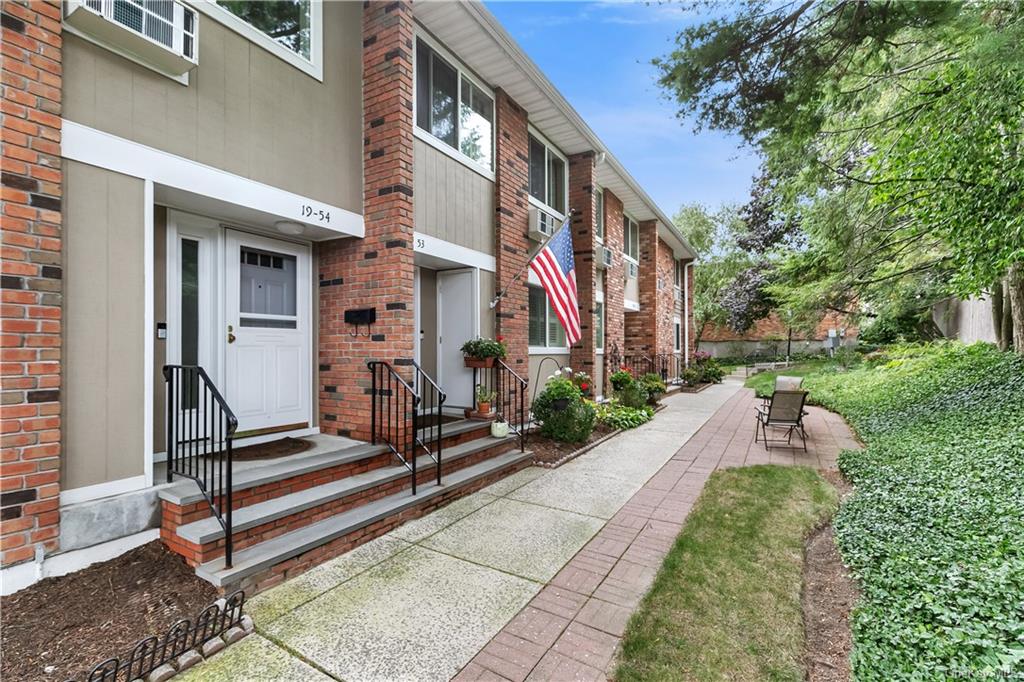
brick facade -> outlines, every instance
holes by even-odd
[[[790,330],[777,314],[773,313],[767,317],[757,320],[748,332],[738,333],[727,327],[710,324],[706,325],[701,336],[701,341],[715,342],[722,341],[758,341],[768,339],[786,339]],[[832,311],[822,317],[814,329],[809,331],[793,329],[793,341],[815,340],[820,341],[827,338],[829,329],[846,328],[848,338],[858,336],[859,329],[850,316]]]
[[[413,178],[413,23],[411,2],[403,0],[388,3],[366,2],[363,17],[364,222],[364,239],[340,239],[319,245],[319,404],[322,432],[369,439],[371,376],[365,364],[370,359],[387,360],[397,366],[408,366],[414,353]],[[376,323],[356,337],[343,319],[345,309],[376,307]]]
[[[586,152],[568,157],[569,167],[569,206],[577,212],[573,217],[571,223],[577,290],[581,321],[581,339],[570,350],[570,366],[575,370],[585,372],[593,377],[595,373],[595,294],[597,284],[597,274],[595,254],[595,216],[596,202],[594,193],[595,183],[594,177],[595,157],[594,152]]]
[[[0,509],[2,563],[3,567],[33,559],[38,553],[47,554],[58,549],[61,436],[62,212],[62,174],[60,158],[62,63],[61,3],[55,0],[5,1],[2,5],[3,220],[2,233],[2,316],[3,432]]]
[[[684,323],[688,329],[686,354],[687,364],[691,361],[696,351],[697,338],[694,323],[693,311],[694,299],[694,269],[696,266],[693,260],[684,262],[685,269],[686,293],[686,305],[684,311]]]
[[[503,338],[509,349],[507,364],[523,378],[528,378],[528,326],[529,312],[527,274],[522,270],[528,261],[530,243],[528,238],[529,202],[529,165],[527,113],[502,90],[495,92],[496,128],[495,201],[495,253],[496,263],[495,280],[496,290],[500,291],[521,274],[521,280],[510,287],[495,309],[495,334]]]
[[[625,312],[625,347],[628,354],[652,357],[674,353],[674,318],[676,311],[674,288],[674,252],[659,236],[657,220],[639,222],[640,254],[639,275],[638,279],[640,310]]]
[[[605,188],[604,193],[605,221],[605,246],[613,252],[613,265],[604,272],[605,342],[605,358],[606,364],[604,376],[605,387],[604,395],[610,395],[609,376],[619,368],[607,366],[608,359],[617,353],[621,355],[625,351],[624,288],[624,269],[623,252],[624,244],[623,205],[621,199]]]
[[[655,313],[656,320],[655,349],[655,354],[669,354],[675,351],[674,334],[674,320],[676,313],[676,307],[674,285],[675,258],[672,249],[661,239],[657,237],[656,242],[657,251],[655,259],[656,279],[656,289],[655,298],[657,306]]]

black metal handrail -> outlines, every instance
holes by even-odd
[[[525,451],[525,441],[529,428],[526,401],[528,382],[520,376],[502,360],[496,358],[493,367],[474,369],[474,386],[481,386],[484,390],[495,394],[492,404],[496,417],[509,425],[509,429],[519,437],[521,451]]]
[[[416,495],[417,483],[417,451],[418,411],[420,397],[414,388],[387,361],[375,360],[366,363],[372,377],[371,400],[371,444],[384,443],[410,472],[412,493]]]
[[[416,444],[435,462],[437,484],[441,485],[441,475],[443,440],[443,406],[447,398],[446,394],[430,376],[423,370],[419,364],[413,361],[412,366],[414,370],[413,383],[414,390],[419,397],[419,402],[415,408],[419,413],[418,423],[419,428],[416,432]],[[431,450],[430,443],[435,443],[435,450]]]
[[[166,428],[167,482],[171,482],[175,474],[195,481],[214,515],[223,529],[225,537],[225,566],[230,568],[232,564],[232,453],[233,439],[238,423],[237,418],[204,369],[194,365],[164,365],[163,372],[167,389],[166,412]]]

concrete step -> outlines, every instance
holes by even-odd
[[[420,487],[415,497],[408,490],[377,500],[237,552],[236,551],[232,568],[224,568],[224,557],[199,565],[196,570],[198,576],[219,587],[235,585],[246,578],[266,571],[274,566],[338,538],[349,534],[382,519],[392,516],[489,475],[515,465],[532,457],[532,453],[515,450],[459,470],[446,477],[440,486],[433,484]]]
[[[232,517],[233,530],[237,532],[260,526],[389,482],[410,477],[410,472],[403,464],[375,469],[295,492],[286,494],[234,510]],[[444,448],[442,452],[442,465],[446,468],[464,458],[487,449],[502,447],[511,448],[516,442],[513,438],[497,439],[488,436],[454,446]],[[179,526],[176,532],[181,538],[195,544],[205,544],[224,537],[224,532],[216,518],[211,516],[197,521]],[[430,456],[424,454],[417,458],[417,469],[420,475],[434,471],[435,463]]]
[[[240,471],[233,474],[231,490],[235,492],[267,484],[380,455],[388,451],[387,445],[362,443],[361,444],[328,452],[312,455],[299,455],[293,456],[282,462]],[[159,490],[160,499],[182,506],[199,502],[205,499],[195,482],[187,479]]]

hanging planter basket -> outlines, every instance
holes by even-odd
[[[495,364],[495,357],[479,358],[468,356],[464,356],[464,366],[468,368],[492,368]]]
[[[557,398],[552,401],[552,408],[554,411],[561,412],[565,411],[568,407],[570,402],[569,398]]]

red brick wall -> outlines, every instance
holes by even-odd
[[[627,353],[651,356],[657,354],[658,322],[658,274],[657,270],[658,250],[657,222],[652,220],[639,222],[639,239],[640,245],[638,286],[640,310],[625,312],[625,345]]]
[[[595,239],[594,152],[585,152],[568,158],[569,164],[569,206],[578,212],[572,219],[571,225],[581,323],[582,338],[570,350],[570,365],[574,370],[586,372],[593,377],[595,373],[595,310],[596,270],[594,249]]]
[[[2,566],[30,560],[40,548],[48,554],[58,548],[59,512],[61,326],[62,316],[61,216],[62,178],[60,156],[62,65],[61,7],[57,0],[5,1],[2,5],[2,103],[3,121],[2,329],[3,433],[0,505]]]
[[[605,246],[613,252],[613,264],[604,273],[605,301],[605,356],[606,364],[617,349],[620,355],[625,351],[624,295],[623,226],[623,205],[621,199],[605,188],[604,193],[605,217]],[[619,368],[608,365],[604,374],[605,388],[604,395],[609,395],[608,382],[610,374]]]
[[[655,259],[656,275],[656,290],[655,299],[657,304],[656,317],[656,343],[655,354],[669,354],[674,352],[674,319],[676,311],[674,287],[674,276],[675,260],[673,250],[662,240],[656,237],[656,244],[657,250]]]
[[[387,360],[398,366],[408,366],[414,353],[413,183],[413,23],[411,2],[403,0],[386,3],[371,2],[364,4],[363,27],[364,206],[365,238],[339,239],[319,245],[320,288],[319,299],[320,426],[323,431],[365,439],[369,438],[371,376],[365,365],[371,359]],[[363,326],[357,338],[343,320],[345,309],[376,306],[376,322],[368,331]]]
[[[756,321],[750,330],[741,334],[734,331],[726,326],[721,326],[710,324],[706,325],[700,341],[756,341],[768,338],[786,338],[788,334],[788,329],[783,321],[773,312],[767,317]],[[824,340],[828,335],[828,330],[832,328],[847,328],[847,338],[857,337],[858,328],[848,316],[833,311],[826,314],[819,322],[810,334],[800,330],[794,330],[793,340]]]
[[[524,379],[529,379],[528,362],[528,304],[527,273],[521,271],[528,261],[529,246],[528,231],[528,214],[529,170],[527,113],[501,89],[496,94],[496,121],[495,222],[496,290],[501,291],[519,274],[521,279],[510,287],[495,309],[495,334],[503,337],[510,350],[506,363]]]
[[[684,264],[685,269],[686,293],[686,307],[684,311],[685,321],[688,331],[687,357],[691,362],[696,349],[696,330],[694,324],[693,310],[694,298],[694,269],[696,265],[692,260]]]

